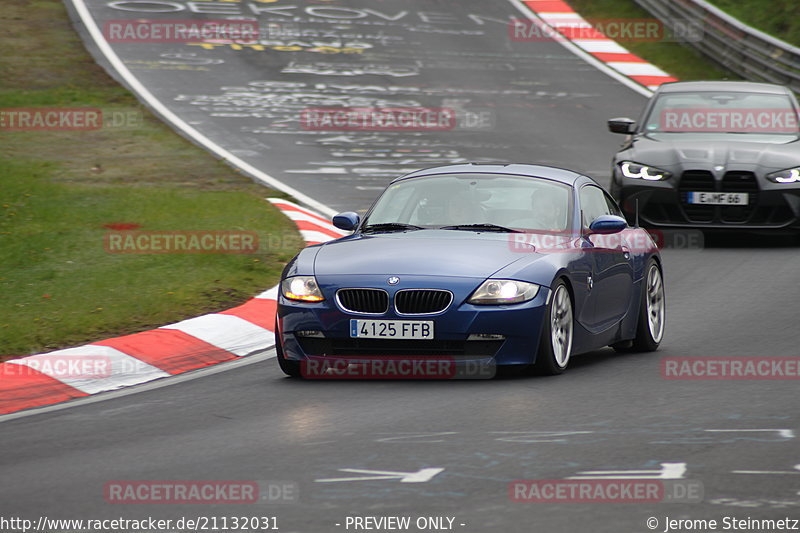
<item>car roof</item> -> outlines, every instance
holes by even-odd
[[[687,82],[673,82],[662,84],[657,91],[661,93],[684,92],[724,91],[753,92],[758,93],[781,94],[786,94],[790,92],[786,87],[774,84],[742,81],[689,81]]]
[[[566,169],[544,165],[511,163],[506,164],[467,163],[441,166],[419,170],[392,180],[394,182],[407,179],[446,174],[497,174],[550,179],[551,180],[574,186],[581,178],[593,181],[582,174]]]

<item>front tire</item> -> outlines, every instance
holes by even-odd
[[[564,281],[559,279],[554,288],[547,308],[534,369],[536,373],[544,375],[555,375],[563,373],[567,366],[572,353],[574,322],[572,303],[569,291]]]

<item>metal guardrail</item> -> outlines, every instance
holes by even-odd
[[[694,25],[702,27],[703,35],[701,39],[687,39],[688,43],[713,60],[748,80],[769,82],[789,86],[795,93],[800,93],[800,49],[745,24],[716,7],[703,0],[634,0],[637,4],[649,12],[667,26],[677,21],[686,21]]]

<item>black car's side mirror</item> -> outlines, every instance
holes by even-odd
[[[608,128],[610,132],[621,134],[630,134],[635,131],[636,123],[634,120],[627,118],[615,118],[608,120]]]
[[[355,229],[358,225],[360,221],[360,217],[357,213],[353,212],[344,212],[338,214],[333,217],[332,221],[334,226],[340,229],[347,231],[351,231]]]

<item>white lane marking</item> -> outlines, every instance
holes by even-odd
[[[349,235],[349,232],[341,230],[329,223],[323,222],[311,215],[294,211],[288,211],[282,211],[288,218],[294,221],[302,221],[309,222],[318,226],[321,228],[341,236]]]
[[[321,232],[310,230],[299,230],[302,236],[307,243],[317,243],[330,241],[338,238]]]
[[[117,72],[137,95],[165,120],[196,142],[234,166],[253,177],[264,184],[289,194],[301,202],[314,208],[330,216],[337,214],[334,210],[253,166],[219,145],[180,118],[157,99],[131,72],[108,43],[86,5],[85,0],[70,0],[75,8],[89,33],[101,52]]]
[[[29,367],[83,392],[89,394],[112,390],[164,377],[168,377],[170,374],[147,363],[110,347],[91,344],[8,361],[7,363]]]
[[[282,210],[282,213],[288,218],[294,221],[307,221],[334,231],[339,232],[341,231],[330,223],[321,221],[318,217],[307,213],[291,210]],[[278,209],[282,206],[277,205]]]
[[[556,27],[556,29],[561,29],[559,27],[570,23],[571,27],[591,27],[591,25],[581,16],[577,13],[573,12],[542,12],[536,14],[549,24]]]
[[[658,76],[669,77],[669,74],[657,67],[651,64],[639,61],[612,61],[605,64],[624,74],[630,76],[638,75],[645,76]]]
[[[274,332],[258,326],[235,315],[210,314],[186,320],[160,328],[179,330],[219,348],[223,349],[239,356],[247,355],[256,351],[267,349],[274,344]]]
[[[277,301],[278,297],[278,287],[277,285],[254,297],[260,299],[269,299]]]
[[[437,437],[453,435],[457,434],[457,432],[437,432],[435,433],[417,433],[405,435],[397,435],[389,437],[385,437],[376,439],[375,442],[392,442],[403,441],[403,445],[410,441],[416,443],[436,443],[445,442],[445,439],[431,439],[431,437]]]
[[[0,423],[8,421],[62,410],[105,401],[158,389],[216,374],[236,369],[265,361],[276,356],[275,350],[272,346],[269,350],[237,359],[211,366],[189,371],[184,373],[113,391],[104,392],[94,395],[42,407],[28,409],[0,416]]]
[[[556,39],[560,44],[585,61],[629,88],[646,97],[652,96],[653,92],[615,70],[583,50],[567,39]],[[520,0],[509,0],[514,6],[530,20],[535,23],[546,24],[536,15]]]
[[[582,40],[578,39],[572,41],[575,45],[588,52],[601,53],[631,53],[631,52],[612,40]]]
[[[442,468],[424,468],[416,472],[404,472],[352,469],[345,468],[338,471],[352,473],[367,474],[367,476],[338,478],[316,479],[315,482],[325,483],[334,482],[362,481],[371,480],[398,480],[402,483],[420,483],[427,482],[446,469]]]
[[[287,217],[294,222],[305,221],[312,223],[321,228],[329,231],[340,236],[344,236],[351,233],[340,229],[333,225],[331,218],[319,213],[306,209],[299,205],[284,199],[267,198],[267,200],[278,208]],[[295,209],[287,209],[287,205]]]
[[[703,431],[710,432],[777,432],[779,436],[783,437],[787,439],[793,439],[795,436],[793,430],[789,429],[707,429]]]
[[[284,172],[294,174],[348,174],[348,169],[341,167],[319,167],[321,168],[309,169],[288,169]]]
[[[800,474],[800,464],[794,466],[795,471],[770,471],[742,470],[738,470],[732,471],[732,473],[741,474],[765,474],[788,475],[796,475]]]
[[[587,471],[579,472],[580,475],[567,477],[567,479],[681,479],[686,471],[686,463],[661,463],[661,469],[655,470],[607,470]]]
[[[494,434],[505,434],[509,436],[495,438],[496,441],[511,442],[533,443],[542,442],[565,442],[567,438],[554,438],[557,437],[566,437],[575,435],[590,434],[594,431],[493,431]]]

